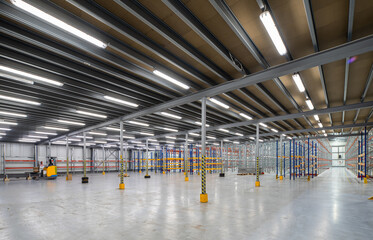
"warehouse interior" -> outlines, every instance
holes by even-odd
[[[368,0],[55,0],[0,0],[0,207],[0,239],[120,239],[250,239],[372,239],[373,215],[373,1]]]

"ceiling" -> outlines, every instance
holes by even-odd
[[[0,121],[12,122],[18,125],[0,124],[0,135],[2,142],[15,142],[28,136],[42,136],[38,132],[55,133],[45,136],[52,138],[131,113],[235,79],[369,35],[373,34],[373,1],[324,0],[289,0],[285,1],[223,0],[151,0],[42,1],[32,0],[27,2],[31,5],[107,44],[106,48],[99,47],[25,11],[8,1],[2,0],[0,4],[0,65],[59,82],[60,86],[23,76],[22,79],[33,80],[34,85],[19,81],[20,76],[0,68],[0,95],[38,102],[41,105],[32,105],[0,98]],[[306,89],[303,93],[299,91],[290,74],[213,97],[230,107],[227,109],[211,101],[207,102],[207,123],[211,126],[248,120],[240,112],[255,119],[300,112],[309,110],[305,101],[308,97],[316,109],[338,106],[373,100],[373,88],[368,80],[372,70],[373,52],[368,52],[349,59],[345,59],[302,71],[299,73]],[[200,121],[201,102],[193,102],[166,111],[182,118],[177,120],[159,113],[155,113],[133,120],[148,124],[144,127],[124,121],[125,137],[143,138],[145,133],[157,135],[169,133],[164,127],[183,131],[198,128],[196,121]],[[372,108],[319,115],[323,127],[368,122],[372,114]],[[318,123],[314,116],[269,123],[261,132],[284,131],[317,127]],[[270,12],[287,49],[287,54],[280,56],[258,16],[265,10]],[[230,133],[220,131],[208,132],[209,136],[218,139],[255,133],[255,125],[229,129]],[[93,135],[89,142],[110,142],[119,137],[119,131],[102,128],[96,130],[107,135]],[[152,70],[158,70],[186,85],[189,90],[174,84],[154,74]],[[361,128],[327,130],[327,134],[356,131]],[[134,107],[105,98],[106,96],[139,105]],[[78,110],[103,115],[107,118],[79,114]],[[288,135],[292,137],[318,133],[313,131]],[[28,117],[6,115],[1,112],[24,114]],[[82,125],[73,125],[64,121],[77,122]],[[107,127],[119,128],[119,124]],[[243,30],[243,35],[238,34],[239,29]],[[61,128],[56,130],[44,127]],[[184,136],[177,136],[181,141]]]

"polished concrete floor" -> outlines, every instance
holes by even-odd
[[[103,176],[99,174],[90,175],[90,184],[82,185],[79,175],[73,176],[73,181],[67,182],[61,177],[53,181],[34,181],[16,180],[6,183],[0,182],[0,239],[174,239],[335,239],[373,239],[373,201],[367,199],[373,195],[373,181],[365,185],[359,182],[345,168],[334,168],[323,173],[309,183],[304,179],[291,181],[287,178],[283,181],[275,180],[273,175],[261,176],[261,188],[254,188],[255,176],[238,176],[232,173],[223,178],[208,174],[207,181],[207,191],[209,195],[209,203],[199,203],[200,185],[200,175],[190,176],[190,181],[185,183],[183,174],[162,175],[151,173],[151,179],[144,179],[142,174],[133,174],[125,179],[126,190],[118,190],[119,177],[113,173]]]

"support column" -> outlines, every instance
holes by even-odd
[[[167,148],[164,147],[166,146],[162,146],[163,156],[163,162],[162,160],[163,165],[162,170],[163,168],[163,174],[165,174],[166,170],[166,164],[167,152]]]
[[[103,168],[102,175],[105,175],[105,157],[106,153],[105,155],[105,149],[103,144],[102,149],[103,163]]]
[[[255,153],[256,157],[256,178],[255,187],[260,187],[259,174],[260,174],[259,167],[259,124],[257,124],[256,127],[256,149]]]
[[[278,140],[276,140],[276,181],[278,178]]]
[[[189,181],[188,172],[188,166],[189,168],[188,159],[188,134],[186,134],[185,138],[184,155],[184,166],[185,180],[186,182]]]
[[[149,160],[148,147],[148,139],[146,139],[146,176],[145,174],[144,178],[150,178],[150,175],[148,173]]]
[[[307,160],[308,162],[307,161],[308,174],[307,181],[310,181],[310,158],[309,160],[310,154],[310,144],[309,137],[307,142],[308,148],[307,146],[308,150],[308,155]]]
[[[220,152],[221,162],[220,160],[221,164],[221,171],[219,175],[219,177],[225,177],[225,174],[223,169],[224,167],[223,152],[223,140],[221,140],[220,148]]]
[[[365,125],[364,134],[364,184],[367,184],[367,130]]]
[[[72,176],[69,173],[69,152],[68,137],[66,137],[66,181],[72,180]],[[56,164],[57,166],[57,163]]]
[[[280,152],[279,150],[280,156],[280,174],[279,179],[282,180],[283,180],[283,162],[282,147],[282,139],[283,137],[281,133],[280,138],[279,148]]]
[[[208,201],[208,195],[206,192],[206,158],[205,160],[206,152],[206,98],[205,96],[202,100],[202,104],[201,123],[202,123],[201,130],[201,137],[202,157],[201,176],[201,186],[202,190],[200,196],[200,202],[203,203],[207,203]]]
[[[83,143],[84,141],[83,148],[83,168],[84,176],[82,178],[82,183],[88,183],[88,177],[86,175],[86,132],[84,132],[83,135]]]
[[[124,188],[125,190],[124,178],[123,167],[124,169],[123,154],[123,121],[120,121],[120,159],[121,163],[120,174],[120,180],[119,189],[123,190]]]
[[[126,177],[130,177],[129,176],[127,172],[129,159],[128,148],[128,142],[126,142],[125,153],[124,158],[125,172],[124,176]]]

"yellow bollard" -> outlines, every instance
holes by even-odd
[[[103,170],[102,175],[105,175],[105,172]]]
[[[283,176],[280,176],[279,179],[282,180],[283,180]]]
[[[256,181],[255,183],[255,187],[260,187],[260,181]]]
[[[188,177],[185,177],[185,180],[186,182],[190,180],[189,179]]]
[[[367,182],[367,178],[365,176],[364,180],[364,184],[365,184],[369,183]]]
[[[119,184],[119,188],[120,190],[124,190],[125,188],[125,184],[123,183],[124,184]]]
[[[203,203],[207,203],[208,201],[208,194],[200,194],[200,202]]]

